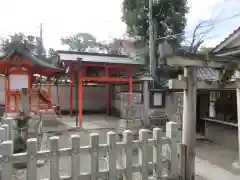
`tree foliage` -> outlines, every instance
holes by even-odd
[[[48,52],[48,55],[51,56],[55,56],[57,53],[55,49],[51,48],[50,48]]]
[[[69,50],[73,50],[83,52],[96,52],[114,54],[121,54],[120,47],[120,46],[117,39],[114,39],[112,42],[108,43],[100,42],[92,35],[88,33],[77,33],[77,34],[70,36],[61,38],[61,42],[64,46],[65,45],[69,46]]]
[[[151,68],[156,70],[150,75],[155,79],[154,83],[156,82],[161,86],[165,84],[168,78],[177,76],[180,70],[173,68],[169,67],[162,63],[164,60],[163,54],[165,54],[165,50],[172,52],[180,46],[180,44],[184,37],[184,31],[186,23],[186,18],[185,16],[188,11],[187,0],[153,0],[152,13],[153,31],[156,62],[152,62],[156,66]],[[142,41],[144,46],[148,45],[149,37],[149,0],[124,0],[123,3],[122,10],[123,14],[122,19],[127,25],[127,33],[137,41]],[[144,53],[140,55],[148,64],[149,62],[149,51],[145,51]],[[170,45],[165,47],[165,44]]]
[[[40,37],[38,37],[31,35],[26,35],[22,33],[16,33],[13,35],[8,36],[10,37],[0,39],[1,51],[2,52],[6,51],[6,50],[10,45],[12,42],[17,41],[21,42],[27,45],[28,49],[34,53],[38,55],[45,55],[45,50],[44,48],[41,40]]]
[[[214,48],[210,47],[207,47],[204,46],[200,47],[199,51],[202,53],[208,53]]]
[[[153,15],[154,31],[156,39],[169,35],[169,33],[174,34],[178,34],[183,32],[186,23],[186,19],[185,15],[188,11],[187,4],[187,0],[155,0],[153,3]],[[149,0],[124,0],[123,5],[122,12],[123,10],[123,15],[122,19],[126,24],[128,28],[128,34],[133,37],[143,40],[147,42],[149,37],[148,33],[149,23],[149,16],[148,18],[149,10]],[[179,44],[183,38],[183,35],[179,35],[174,38],[168,39],[171,45],[179,45]],[[157,46],[161,41],[156,41]]]
[[[92,35],[88,33],[78,33],[72,36],[64,37],[61,38],[61,42],[63,45],[67,45],[69,46],[69,50],[74,50],[84,52],[84,51],[88,51],[89,49],[93,49],[97,47],[98,45],[96,38]]]

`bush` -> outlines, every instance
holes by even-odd
[[[21,153],[26,152],[27,148],[27,145],[25,140],[20,135],[14,139],[14,154],[17,153]],[[25,163],[15,163],[14,166],[14,168],[18,169],[22,169],[27,167],[27,164]]]
[[[27,147],[26,141],[22,138],[24,137],[19,136],[18,137],[14,139],[14,153],[21,153],[26,151]]]
[[[14,151],[13,149],[14,154],[17,153],[21,153],[26,152],[27,148],[26,139],[23,139],[25,138],[21,136],[21,129],[29,128],[28,127],[28,120],[31,118],[27,116],[22,112],[19,112],[19,116],[14,119],[16,121],[17,129],[18,134],[14,140]],[[19,169],[23,168],[26,168],[26,163],[15,163],[14,166],[15,168]]]

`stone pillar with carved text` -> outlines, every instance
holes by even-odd
[[[149,125],[149,81],[145,80],[144,82],[143,80],[143,106],[144,104],[143,111],[144,111],[143,116],[144,119],[143,120],[145,125]]]
[[[233,166],[239,169],[240,169],[240,71],[236,71],[235,75],[236,77],[236,94],[237,98],[236,96],[237,100],[237,111],[238,127],[238,157],[237,162],[233,163]]]
[[[183,132],[182,137],[182,143],[187,146],[186,163],[186,180],[194,180],[195,178],[195,152],[196,132],[196,68],[194,67],[185,67],[184,70],[184,78],[186,85],[184,90],[183,107],[183,117],[182,128]]]

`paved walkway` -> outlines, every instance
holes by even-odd
[[[201,159],[196,157],[196,174],[204,179],[209,180],[240,180],[240,175],[235,174],[218,166],[212,164],[207,161],[205,161]]]
[[[235,162],[238,156],[237,150],[229,149],[226,148],[218,145],[212,142],[205,140],[197,140],[196,147],[196,174],[197,174],[207,180],[231,180],[240,179],[240,171],[236,169],[233,168],[232,163]]]
[[[117,129],[118,125],[118,122],[120,118],[99,114],[95,115],[84,115],[83,118],[83,128],[87,130],[90,129],[107,129],[105,128],[113,129]],[[64,116],[61,118],[61,122],[69,126],[70,127],[75,128],[76,126],[76,117]]]

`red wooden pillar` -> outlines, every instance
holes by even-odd
[[[14,101],[15,105],[14,110],[16,113],[18,110],[17,99],[17,95],[14,95]]]
[[[73,110],[73,78],[71,74],[70,78],[69,91],[69,101],[70,99],[69,103],[70,101],[69,107],[70,111],[70,115],[72,116]]]
[[[6,96],[7,100],[7,106],[8,104],[7,108],[7,112],[8,112],[12,109],[10,107],[11,103],[11,100],[9,92],[10,92],[10,79],[8,74],[7,81],[7,98]]]
[[[48,95],[50,102],[48,104],[48,108],[50,109],[52,105],[51,103],[52,101],[52,88],[51,90],[52,85],[51,81],[49,78],[48,85]]]
[[[107,88],[106,86],[107,90],[106,88],[107,94],[106,93],[107,100],[107,104],[106,102],[107,110],[107,114],[109,117],[110,113],[110,84],[107,84]]]
[[[33,78],[33,74],[32,72],[30,77],[29,75],[29,86],[28,90],[29,102],[29,111],[32,112],[32,84]],[[20,101],[20,98],[19,99]]]
[[[8,93],[9,90],[8,85],[9,81],[9,77],[6,77],[5,75],[5,112],[6,114],[9,110],[9,106]]]
[[[106,106],[107,111],[107,115],[110,115],[110,84],[107,84],[106,89],[106,94],[107,92],[106,97],[106,104],[107,108]],[[106,65],[105,67],[105,75],[108,79],[109,77],[109,69]]]
[[[79,76],[78,91],[78,113],[79,121],[79,125],[82,129],[83,114],[82,111],[83,105],[82,100],[83,102],[83,85],[82,72],[82,68],[79,72]]]
[[[29,107],[29,112],[33,111],[32,110],[32,88],[33,76],[33,72],[31,71],[29,71],[28,76],[28,93]],[[17,104],[18,102],[18,106],[21,99],[21,95],[19,96],[18,97],[18,101]],[[49,95],[49,92],[48,93]],[[50,99],[50,96],[49,97]]]
[[[129,72],[129,83],[128,81],[129,85],[129,104],[132,104],[132,72]]]

